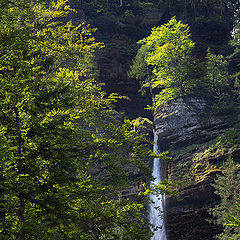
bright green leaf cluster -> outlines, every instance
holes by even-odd
[[[183,96],[186,92],[185,87],[185,83],[187,79],[186,71],[191,52],[194,47],[194,43],[190,38],[189,27],[185,24],[173,17],[169,22],[158,27],[154,27],[151,33],[148,37],[141,40],[137,43],[142,45],[137,56],[133,62],[133,66],[130,73],[134,76],[143,77],[146,83],[145,87],[157,88],[161,91],[156,96],[158,105],[162,104],[178,96]],[[165,93],[170,92],[168,91],[175,92],[174,97]],[[140,63],[139,58],[142,58],[145,63]],[[151,74],[141,72],[145,72],[150,70]],[[138,72],[135,70],[140,70],[141,74]]]
[[[6,1],[1,10],[0,27],[1,40],[0,45],[0,147],[0,238],[11,240],[30,240],[103,239],[149,239],[149,232],[143,210],[143,203],[131,202],[125,199],[120,201],[117,193],[126,187],[128,176],[127,165],[133,166],[147,177],[149,172],[142,161],[151,155],[144,142],[148,142],[145,136],[135,132],[131,121],[122,122],[120,115],[113,109],[113,103],[118,97],[115,93],[108,98],[101,89],[101,85],[93,78],[92,67],[94,60],[93,56],[95,51],[103,47],[103,43],[96,43],[92,33],[96,30],[84,25],[74,26],[72,22],[66,21],[65,16],[72,12],[66,0],[53,1],[47,9],[47,4],[29,0],[16,2]]]

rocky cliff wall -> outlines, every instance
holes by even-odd
[[[156,131],[159,137],[161,148],[169,151],[172,156],[172,160],[168,163],[168,179],[171,181],[178,180],[182,182],[184,187],[180,190],[181,196],[181,201],[171,198],[167,198],[166,203],[166,221],[168,240],[213,240],[215,235],[221,232],[221,228],[213,224],[208,221],[211,217],[207,211],[219,201],[218,197],[214,194],[214,190],[211,185],[214,181],[216,175],[222,171],[218,168],[218,163],[234,152],[236,156],[239,151],[239,145],[234,147],[230,145],[224,148],[222,153],[220,149],[219,138],[223,139],[226,133],[233,130],[233,122],[227,117],[220,118],[214,117],[211,113],[206,110],[207,104],[204,100],[191,98],[185,99],[180,98],[175,100],[165,107],[157,110],[154,120]],[[216,145],[217,141],[219,145]]]
[[[78,11],[78,13],[71,16],[74,23],[77,24],[84,22],[90,23],[92,27],[96,27],[98,29],[95,35],[97,41],[104,42],[105,47],[95,54],[98,68],[100,82],[105,83],[104,90],[109,93],[115,92],[121,95],[128,97],[128,100],[120,100],[116,103],[118,111],[124,111],[129,118],[133,119],[139,117],[145,117],[152,118],[152,114],[151,111],[146,111],[145,109],[147,105],[151,105],[151,98],[150,93],[144,96],[139,92],[140,84],[138,80],[133,78],[128,77],[128,72],[132,63],[133,58],[135,57],[138,49],[137,41],[149,35],[152,27],[160,24],[162,20],[163,11],[156,8],[151,9],[147,8],[145,10],[133,15],[126,14],[108,13],[97,14],[93,17],[90,12],[84,9],[80,1],[75,3],[74,6]]]
[[[200,58],[205,57],[205,51],[210,46],[214,49],[227,49],[222,46],[227,44],[231,37],[230,33],[233,21],[232,17],[233,13],[232,10],[219,2],[213,3],[209,6],[203,1],[195,1],[193,5],[190,1],[154,1],[122,1],[122,5],[117,1],[92,1],[70,0],[72,7],[79,11],[70,16],[74,23],[78,24],[84,22],[91,24],[92,27],[97,27],[98,29],[95,36],[97,40],[105,43],[105,48],[100,51],[96,57],[98,65],[99,75],[100,81],[106,83],[105,88],[106,92],[115,92],[129,97],[129,101],[122,100],[117,103],[118,110],[123,111],[131,118],[136,118],[140,116],[151,118],[152,114],[144,109],[147,105],[151,105],[151,96],[143,96],[139,93],[140,85],[138,80],[129,78],[127,74],[138,49],[137,41],[149,35],[152,27],[166,23],[172,16],[176,16],[181,19],[191,27],[192,38],[196,43],[196,47],[194,53],[195,57]]]
[[[141,84],[135,79],[131,79],[126,75],[137,51],[137,41],[150,33],[152,27],[165,23],[171,16],[176,15],[190,25],[193,39],[197,42],[198,49],[194,52],[197,57],[205,56],[205,50],[209,46],[215,49],[220,48],[229,41],[232,24],[231,15],[228,8],[222,10],[222,6],[207,6],[199,0],[197,6],[183,8],[174,3],[171,9],[158,6],[144,7],[140,12],[128,6],[119,7],[115,13],[93,13],[94,9],[85,9],[83,3],[88,4],[92,1],[73,0],[74,6],[79,12],[71,17],[76,24],[86,22],[98,28],[96,37],[98,41],[102,41],[106,44],[104,50],[98,53],[97,60],[100,80],[105,83],[105,91],[110,92],[116,92],[129,97],[130,101],[121,101],[118,105],[118,110],[125,111],[130,118],[145,116],[151,119],[151,113],[144,110],[147,104],[151,104],[150,97],[143,96],[138,92]],[[218,171],[217,169],[211,169],[211,163],[215,162],[220,158],[225,158],[229,153],[215,154],[213,146],[210,160],[206,152],[212,141],[232,127],[231,122],[213,117],[205,113],[206,101],[189,99],[188,103],[182,99],[178,99],[166,108],[158,110],[154,120],[159,135],[161,147],[165,150],[170,149],[173,159],[168,166],[168,176],[170,180],[178,179],[184,182],[186,187],[182,189],[182,202],[177,202],[173,199],[168,199],[167,225],[169,240],[199,239],[204,240],[211,239],[220,229],[204,220],[208,217],[207,209],[217,200],[210,185]],[[141,188],[141,184],[137,183],[127,189],[124,196],[133,198]],[[237,155],[238,151],[229,147],[228,151],[232,151]],[[97,176],[102,169],[98,167]],[[214,16],[221,16],[222,21]],[[124,1],[125,6],[129,1]]]

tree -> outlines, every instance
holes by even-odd
[[[239,217],[239,211],[238,207],[240,203],[240,191],[239,187],[240,181],[240,175],[238,167],[230,157],[223,165],[223,174],[218,176],[213,185],[215,189],[215,193],[220,196],[221,202],[212,209],[211,208],[211,213],[216,219],[216,223],[223,226],[223,233],[217,236],[217,239],[221,239],[223,240],[228,239],[235,240],[239,239],[240,235],[240,230],[239,226],[234,223]]]
[[[152,84],[151,79],[153,78],[153,74],[150,68],[147,63],[146,64],[145,58],[148,52],[148,46],[144,45],[138,50],[137,54],[133,60],[133,64],[130,67],[130,71],[128,72],[128,76],[132,78],[134,77],[139,80],[140,80],[141,86],[140,92],[141,90],[142,94],[145,94],[146,92],[146,88],[149,88],[152,96],[153,100],[155,99],[154,96],[152,89]]]
[[[229,82],[228,82],[230,77],[228,73],[228,63],[224,58],[222,55],[215,55],[210,52],[210,48],[207,51],[206,61],[207,59],[206,66],[206,78],[207,88],[209,92],[218,97],[224,92],[225,88],[229,87]]]
[[[148,239],[149,230],[143,227],[146,222],[143,211],[143,204],[121,199],[116,195],[126,184],[128,177],[124,167],[127,163],[136,166],[139,171],[147,171],[142,161],[149,154],[144,145],[145,137],[131,130],[133,124],[129,121],[123,123],[119,120],[119,116],[113,108],[113,103],[117,98],[113,95],[107,97],[97,82],[89,77],[89,61],[92,62],[94,51],[102,47],[102,43],[96,43],[92,35],[95,30],[85,25],[75,26],[65,18],[72,10],[65,0],[60,0],[52,3],[48,9],[44,4],[29,0],[16,2],[6,1],[1,9],[0,28],[1,41],[0,46],[0,147],[0,176],[1,180],[0,199],[1,222],[0,227],[0,239],[16,240],[50,239],[111,239],[121,231],[121,239]],[[105,174],[104,180],[92,172],[92,166],[101,165]]]
[[[145,61],[154,74],[154,78],[151,79],[151,84],[153,88],[162,88],[162,90],[157,97],[161,97],[168,93],[174,93],[174,96],[178,95],[182,97],[185,93],[185,83],[187,78],[186,73],[187,64],[190,58],[191,54],[191,50],[193,49],[194,45],[193,41],[190,38],[189,28],[185,23],[184,25],[181,21],[177,21],[174,16],[169,22],[159,27],[154,27],[150,36],[139,41],[138,44],[142,45],[140,49],[144,48],[148,50],[144,58]],[[134,64],[137,62],[135,60]]]
[[[240,204],[236,204],[238,205],[235,208],[236,212],[235,215],[231,215],[229,214],[226,219],[228,223],[225,225],[232,226],[240,232]]]

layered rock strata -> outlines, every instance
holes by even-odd
[[[159,109],[155,115],[154,121],[156,130],[159,137],[161,148],[164,150],[169,150],[173,158],[168,164],[168,177],[169,181],[180,180],[184,185],[180,191],[182,200],[178,201],[173,198],[167,198],[166,203],[166,224],[168,240],[213,240],[215,235],[221,232],[221,228],[209,222],[210,217],[208,210],[212,207],[219,201],[218,197],[214,194],[214,190],[211,185],[214,181],[216,174],[220,173],[220,169],[210,166],[209,161],[215,162],[218,156],[206,160],[203,153],[206,149],[207,144],[220,135],[232,128],[233,123],[226,118],[218,118],[213,116],[206,110],[207,104],[204,100],[191,98],[185,99],[179,98],[163,108]]]
[[[207,103],[201,99],[192,99],[194,98],[187,99],[179,98],[168,105],[164,108],[158,110],[154,120],[156,131],[158,135],[161,142],[165,148],[174,148],[182,146],[186,146],[195,143],[205,142],[223,133],[227,129],[232,126],[232,123],[227,121],[226,119],[223,120],[210,115],[206,111],[206,107]]]

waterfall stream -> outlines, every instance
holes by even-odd
[[[150,203],[149,208],[149,218],[150,224],[151,224],[155,227],[151,227],[151,230],[157,229],[154,233],[152,240],[167,240],[165,226],[164,219],[162,215],[164,208],[164,203],[165,199],[164,195],[157,196],[152,194],[150,196],[151,201],[154,203]],[[153,165],[152,175],[155,179],[156,180],[150,182],[150,186],[154,186],[154,185],[159,183],[163,180],[164,166],[163,160],[159,158],[154,158]],[[155,131],[154,132],[154,144],[153,151],[158,153],[159,152],[160,152],[157,142],[158,142],[158,137]]]

